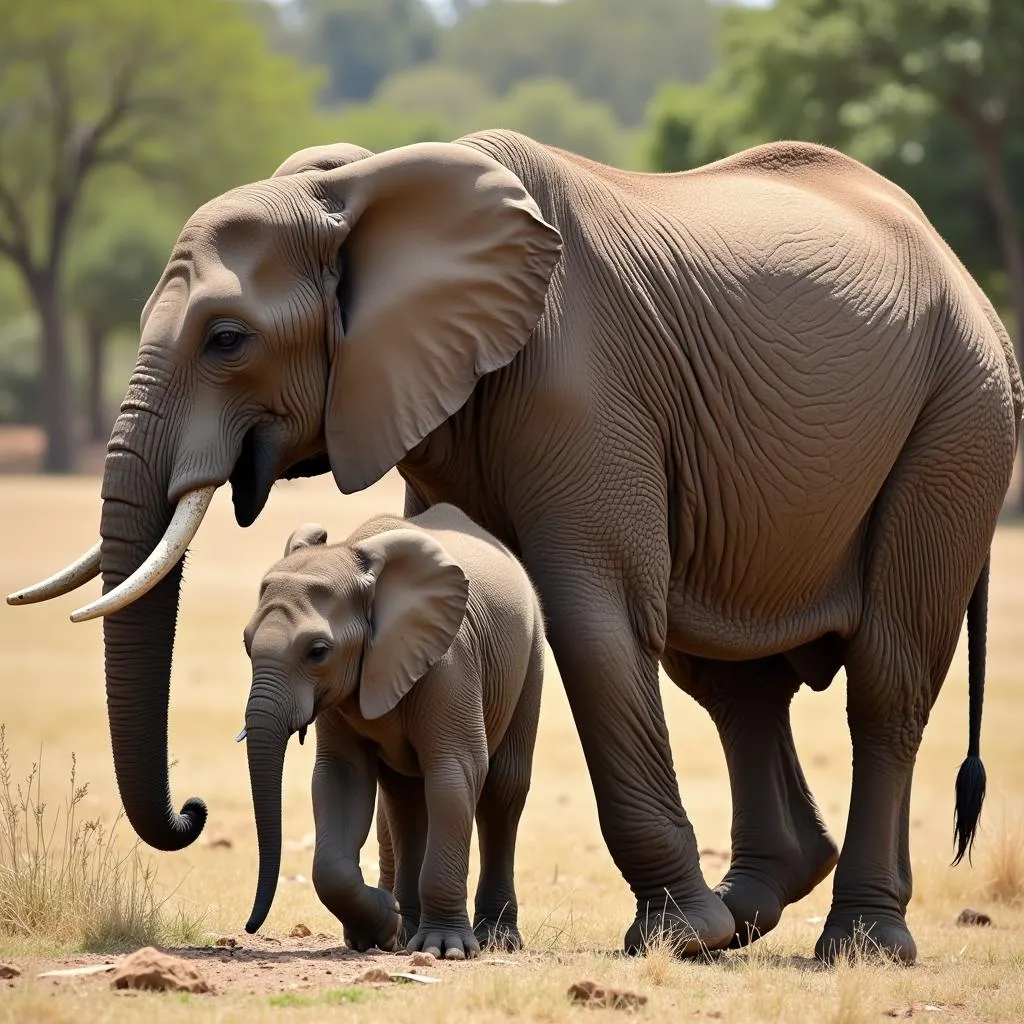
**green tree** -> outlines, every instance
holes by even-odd
[[[467,12],[442,36],[439,54],[443,62],[476,73],[499,96],[524,79],[553,76],[568,80],[582,97],[607,103],[627,126],[639,124],[651,95],[665,79],[700,82],[713,67],[717,7],[707,0],[566,0],[558,4],[531,0],[494,0]]]
[[[69,258],[68,295],[70,307],[82,320],[86,350],[85,367],[85,411],[90,441],[103,441],[109,434],[111,424],[104,398],[105,356],[109,340],[114,331],[137,328],[143,307],[163,271],[172,245],[180,227],[180,221],[149,193],[105,203],[91,228],[83,228]]]
[[[261,30],[241,7],[215,0],[179,0],[173,5],[136,3],[132,0],[56,0],[40,5],[24,0],[0,0],[0,255],[16,267],[40,321],[43,353],[40,366],[47,443],[43,469],[57,472],[72,469],[74,459],[68,360],[61,308],[61,286],[69,240],[86,187],[113,167],[129,167],[142,178],[160,182],[195,202],[245,179],[266,175],[291,150],[304,143],[303,118],[311,108],[315,81],[283,58],[269,55]]]
[[[478,76],[457,68],[431,63],[393,74],[382,82],[374,97],[374,102],[406,114],[439,117],[452,124],[464,123],[494,98]]]
[[[390,74],[430,60],[434,57],[441,29],[430,9],[420,0],[295,0],[301,26],[297,31],[302,54],[306,60],[322,65],[328,72],[323,98],[328,103],[369,100],[381,82]]]
[[[308,137],[306,145],[326,144],[343,141],[362,146],[375,153],[417,142],[432,141],[449,141],[456,133],[443,116],[433,113],[406,112],[380,102],[350,105],[323,117],[319,129]]]
[[[601,162],[616,165],[623,164],[627,154],[625,134],[613,111],[603,103],[581,99],[568,82],[555,78],[542,78],[524,81],[516,86],[502,99],[480,110],[466,127],[466,131],[490,128],[506,128],[518,131],[540,142],[560,147]]]

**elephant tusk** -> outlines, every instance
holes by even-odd
[[[216,485],[210,485],[188,493],[180,499],[164,535],[147,558],[133,574],[116,587],[93,602],[73,612],[70,617],[72,622],[80,622],[114,613],[129,605],[155,587],[179,561],[198,530],[216,490]]]
[[[100,554],[101,542],[98,542],[79,558],[60,571],[38,583],[15,592],[7,596],[6,600],[9,605],[17,606],[46,601],[69,593],[97,576],[100,571]]]
[[[247,735],[247,729],[245,726],[238,734],[235,738],[235,742],[241,742],[246,739]]]

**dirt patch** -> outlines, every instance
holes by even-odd
[[[309,993],[360,985],[411,982],[417,975],[443,981],[446,977],[497,961],[487,955],[468,963],[441,961],[418,954],[374,952],[360,953],[346,948],[334,937],[277,938],[260,936],[234,937],[236,945],[165,949],[166,959],[177,958],[194,968],[217,994],[273,995],[288,992]],[[59,958],[19,958],[14,965],[22,975],[9,983],[14,987],[51,970],[117,963],[119,973],[140,951],[129,955],[109,956],[90,954]],[[79,988],[110,985],[112,975],[103,973],[87,975],[67,975],[41,979],[47,985]],[[508,954],[503,954],[501,964],[511,963]]]
[[[572,1002],[579,1003],[591,1008],[602,1009],[616,1009],[632,1011],[646,1004],[647,997],[631,991],[602,985],[589,980],[572,984],[567,993]]]
[[[125,957],[111,976],[111,986],[116,989],[132,989],[144,991],[163,991],[186,992],[194,994],[206,994],[214,991],[209,982],[193,961],[164,953],[152,947],[145,947]]]

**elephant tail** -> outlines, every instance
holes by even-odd
[[[969,602],[967,612],[969,700],[969,734],[968,753],[958,772],[955,789],[954,837],[957,849],[953,864],[959,864],[966,852],[969,862],[986,791],[986,772],[980,756],[980,738],[986,663],[986,635],[990,558],[987,558]]]

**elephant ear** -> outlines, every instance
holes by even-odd
[[[325,271],[329,305],[329,376],[325,415],[326,447],[339,490],[350,494],[375,482],[467,401],[479,378],[508,364],[527,341],[543,313],[548,284],[561,252],[561,236],[545,219],[520,180],[507,168],[480,152],[459,144],[421,143],[362,159],[337,170],[310,176],[308,187],[327,208],[340,252],[338,263]]]
[[[462,623],[468,599],[468,579],[440,543],[422,530],[400,529],[384,532],[352,545],[366,564],[370,588],[370,638],[364,655],[360,683],[360,709],[364,719],[373,720],[392,710],[409,690],[449,649]]]
[[[325,527],[317,523],[310,522],[301,525],[289,536],[285,548],[285,557],[299,549],[312,546],[326,545],[327,539],[327,532]]]
[[[308,147],[293,153],[274,171],[272,177],[280,177],[313,170],[322,171],[335,169],[356,161],[373,155],[372,152],[362,147],[346,143]]]

